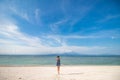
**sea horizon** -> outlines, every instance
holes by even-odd
[[[56,55],[0,55],[0,66],[56,66]],[[87,56],[83,55],[59,55],[61,58],[61,65],[64,66],[83,65],[120,65],[120,56],[112,55],[98,55],[100,56],[96,55],[98,56],[94,55],[85,55]]]

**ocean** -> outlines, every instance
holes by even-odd
[[[50,56],[34,55],[0,55],[0,66],[56,66],[56,56]],[[61,64],[62,66],[73,65],[120,65],[120,56],[108,56],[110,57],[106,56],[60,56],[61,60]]]

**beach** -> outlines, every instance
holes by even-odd
[[[120,66],[95,66],[91,65],[90,67],[90,65],[86,66],[85,65],[83,66],[61,66],[61,70],[60,75],[58,75],[56,70],[56,66],[1,66],[0,69],[0,80],[120,80]]]

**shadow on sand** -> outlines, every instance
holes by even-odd
[[[67,73],[69,74],[65,74],[55,75],[55,80],[66,80],[65,76],[70,75],[68,76],[73,75],[81,75],[85,73]],[[72,80],[76,80],[74,79],[69,79]],[[67,80],[68,80],[68,79],[67,78]]]
[[[76,75],[85,74],[83,73],[70,73],[66,74],[60,74],[63,75]]]
[[[61,80],[61,76],[60,75],[56,75],[55,78],[55,80]]]

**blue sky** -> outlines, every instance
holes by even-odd
[[[50,54],[55,53],[59,54],[64,53],[69,53],[73,52],[81,54],[91,55],[95,54],[96,55],[120,55],[120,1],[118,0],[28,0],[0,0],[0,54]]]

